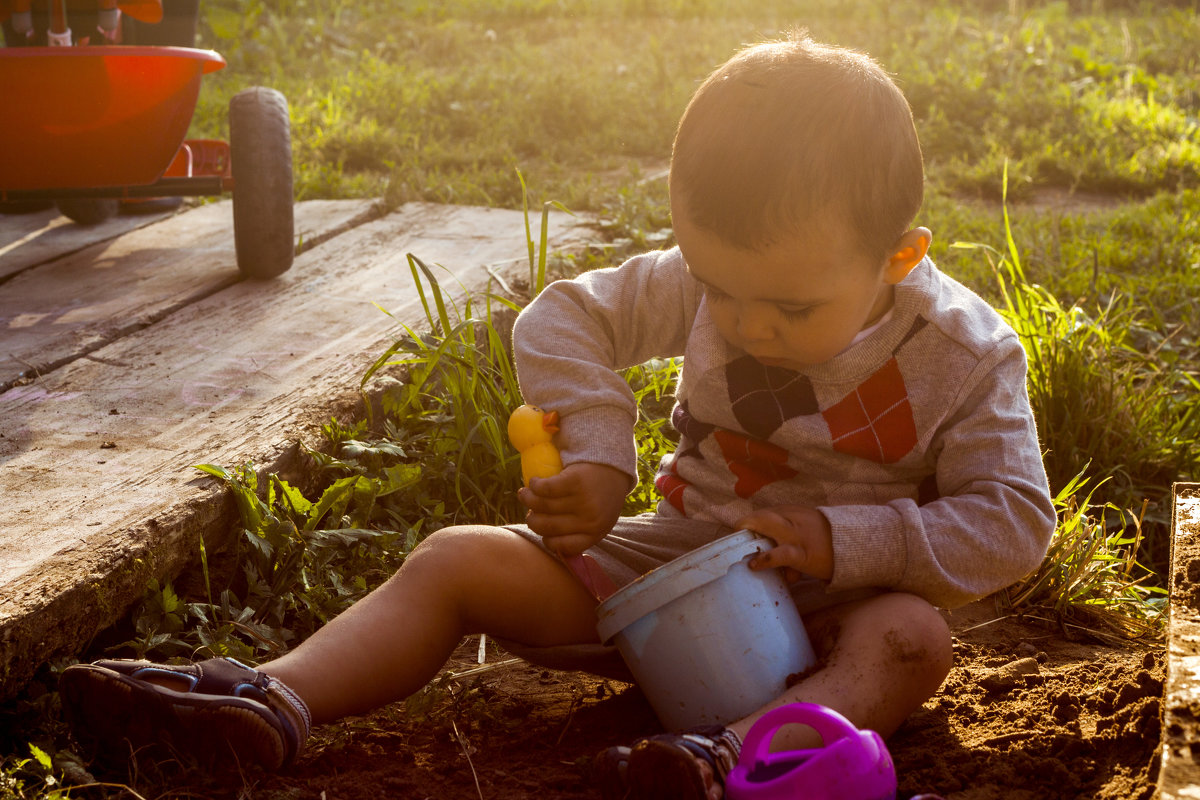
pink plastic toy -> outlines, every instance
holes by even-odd
[[[869,730],[860,731],[844,717],[832,709],[810,703],[794,703],[768,711],[753,725],[744,742],[739,762],[726,778],[726,786],[730,800],[892,800],[896,797],[897,783],[892,759],[879,734]],[[816,730],[825,744],[820,748],[769,753],[772,740],[779,729],[788,724],[803,724]]]

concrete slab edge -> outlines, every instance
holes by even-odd
[[[1169,616],[1167,636],[1167,659],[1164,694],[1161,758],[1157,797],[1161,800],[1200,800],[1200,483],[1177,483],[1172,487],[1171,548],[1169,587]]]

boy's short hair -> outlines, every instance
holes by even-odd
[[[785,39],[746,47],[710,75],[693,96],[679,124],[673,148],[670,182],[673,200],[681,204],[691,222],[737,247],[753,251],[775,244],[783,235],[819,235],[822,224],[847,220],[866,255],[883,260],[917,215],[923,196],[923,163],[910,108],[899,88],[872,58],[856,51],[815,42],[801,31]]]

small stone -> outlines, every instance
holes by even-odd
[[[996,693],[1009,692],[1020,683],[1024,685],[1024,675],[1040,675],[1040,668],[1036,659],[1028,657],[1006,663],[980,678],[979,683],[982,688],[989,692]]]

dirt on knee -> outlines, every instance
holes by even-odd
[[[807,633],[814,651],[820,660],[824,661],[832,652],[841,635],[841,623],[835,619],[826,619],[815,625],[807,625]]]
[[[896,663],[907,664],[928,661],[932,657],[926,646],[915,644],[900,632],[893,629],[884,634],[884,642],[891,657]]]

